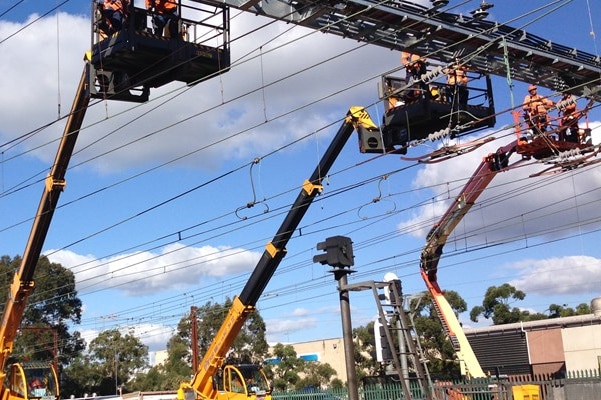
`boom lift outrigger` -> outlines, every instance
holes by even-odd
[[[50,224],[60,196],[66,185],[65,176],[91,97],[139,102],[148,100],[149,88],[160,86],[175,80],[183,81],[191,85],[216,74],[227,71],[229,67],[229,42],[225,40],[221,48],[213,48],[188,41],[189,38],[168,39],[153,35],[145,28],[148,11],[129,6],[129,23],[119,32],[110,37],[101,37],[98,30],[98,18],[92,22],[93,42],[92,50],[85,57],[86,62],[51,170],[46,179],[44,188],[19,268],[15,273],[3,312],[0,330],[0,400],[17,400],[39,398],[56,400],[60,397],[59,382],[55,365],[39,363],[13,363],[7,371],[7,366],[29,297],[35,288],[34,274]],[[229,15],[226,7],[212,7],[221,10],[221,31],[226,39],[229,29]],[[182,17],[180,22],[186,25],[190,32],[195,33],[199,27],[207,27],[207,22],[188,20]],[[28,388],[35,377],[43,383],[45,388]],[[200,6],[193,11],[202,14],[205,9]],[[97,1],[92,1],[94,11],[98,8]]]

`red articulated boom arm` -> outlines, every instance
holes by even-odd
[[[465,375],[472,377],[481,377],[485,376],[455,314],[439,286],[437,280],[437,266],[447,240],[454,229],[475,203],[477,199],[497,174],[510,168],[518,163],[509,166],[509,158],[516,151],[517,140],[484,157],[484,158],[453,203],[439,221],[427,235],[427,241],[422,251],[420,262],[421,274],[433,299],[434,305],[441,320],[444,330],[451,340],[463,369],[465,368]]]

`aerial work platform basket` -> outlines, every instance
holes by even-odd
[[[229,8],[223,4],[198,2],[193,5],[182,5],[179,0],[176,16],[173,20],[177,25],[177,35],[171,35],[168,23],[165,29],[158,32],[154,23],[157,13],[143,8],[134,7],[133,2],[126,6],[122,28],[117,30],[107,29],[107,15],[102,0],[93,0],[92,45],[89,60],[93,70],[90,76],[91,97],[140,102],[148,100],[150,88],[156,88],[171,82],[177,81],[192,85],[226,72],[230,66],[229,37]]]
[[[473,81],[466,89],[465,103],[461,105],[457,96],[451,98],[446,84],[435,82],[427,84],[417,83],[408,87],[405,79],[389,76],[383,76],[382,81],[380,98],[385,100],[385,114],[383,120],[383,134],[390,140],[390,144],[404,146],[416,141],[432,139],[437,139],[436,133],[440,132],[442,136],[458,137],[485,128],[494,127],[496,119],[490,76],[479,76],[474,82],[483,77],[485,81],[484,87],[474,86]]]

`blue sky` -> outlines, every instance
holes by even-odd
[[[114,328],[133,329],[152,350],[162,349],[180,318],[193,306],[237,295],[298,194],[300,184],[310,175],[350,106],[376,104],[378,76],[399,66],[399,53],[268,20],[249,13],[232,12],[232,60],[248,59],[220,77],[189,88],[174,84],[153,91],[147,105],[95,101],[88,111],[57,210],[43,252],[74,271],[85,310],[80,330],[90,337],[100,330]],[[406,295],[424,291],[417,264],[425,235],[485,155],[508,142],[510,114],[498,117],[494,142],[472,153],[439,164],[417,165],[394,156],[376,158],[359,153],[354,135],[333,166],[322,196],[313,204],[287,248],[288,253],[258,303],[272,342],[294,342],[341,336],[338,296],[329,268],[312,262],[316,244],[333,235],[350,236],[355,244],[355,271],[349,283],[382,279],[388,271],[400,276]],[[528,294],[521,307],[542,312],[553,302],[574,307],[599,295],[601,279],[599,236],[601,173],[596,166],[550,177],[527,178],[543,165],[500,173],[449,241],[438,269],[441,288],[458,291],[471,308],[480,304],[487,287],[510,282]],[[68,113],[83,66],[82,56],[89,45],[89,5],[83,1],[45,2],[23,0],[0,18],[0,76],[2,120],[0,138],[2,145],[35,130],[35,135],[2,147],[0,170],[0,253],[14,256],[23,252],[43,187],[42,180],[50,168],[62,130]],[[600,4],[592,1],[550,2],[497,1],[488,19],[520,26],[541,37],[599,55],[599,27]],[[511,90],[504,77],[494,77],[496,109],[505,110],[523,98],[527,83],[517,82]],[[364,292],[350,295],[353,325],[365,325],[377,314],[372,295]],[[469,13],[480,1],[452,1],[456,12]],[[594,109],[589,121],[597,141],[601,115]],[[546,15],[536,8],[553,3],[566,5]],[[382,104],[368,108],[375,121],[381,120]],[[488,325],[470,323],[468,312],[459,317],[468,326]],[[411,149],[412,156],[428,152],[431,147]],[[0,15],[14,4],[0,1]],[[39,18],[60,4],[59,12]]]

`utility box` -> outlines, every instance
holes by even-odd
[[[513,386],[512,390],[513,400],[540,400],[541,397],[540,392],[540,385],[526,384],[528,385]]]

